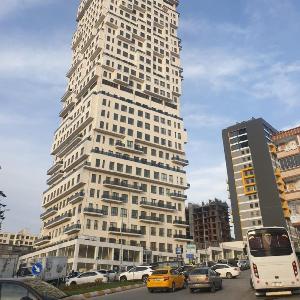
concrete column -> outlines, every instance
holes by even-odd
[[[77,271],[78,260],[79,250],[79,240],[76,240],[75,246],[74,253],[73,263],[72,270]]]
[[[97,267],[98,261],[99,252],[99,248],[100,247],[96,246],[94,256],[95,261],[94,268],[96,270],[98,269],[98,265]]]

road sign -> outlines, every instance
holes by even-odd
[[[182,248],[178,247],[176,249],[176,253],[177,255],[181,255],[182,253]]]
[[[39,262],[37,263],[36,263],[32,266],[32,270],[31,270],[33,275],[40,275],[43,269],[43,267],[41,263]]]
[[[192,260],[194,259],[194,254],[188,253],[187,255],[186,253],[186,258]]]

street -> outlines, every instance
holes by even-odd
[[[290,300],[295,299],[299,299],[299,295],[280,297],[276,296],[268,297],[256,298],[254,291],[250,289],[249,282],[249,271],[244,271],[239,278],[235,279],[223,279],[223,290],[217,292],[213,294],[206,291],[198,292],[191,294],[188,289],[184,290],[177,291],[173,293],[158,292],[151,294],[144,288],[134,290],[110,295],[104,296],[105,299],[110,300],[128,300],[126,299],[135,300],[170,300],[193,299],[197,299],[205,297],[205,299],[213,299],[217,300],[221,299],[226,300],[243,300],[266,299],[279,299],[283,300],[288,299]],[[95,299],[99,300],[103,299],[103,297],[95,298]]]

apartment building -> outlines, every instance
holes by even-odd
[[[288,201],[288,205],[291,211],[291,221],[294,227],[300,229],[300,127],[299,127],[279,132],[272,137],[274,143],[277,147],[277,156],[280,164],[281,172],[282,177],[286,185],[286,200]]]
[[[69,258],[69,268],[82,270],[100,266],[116,266],[143,262],[144,252],[150,253],[153,261],[176,258],[176,247],[182,247],[191,240],[186,234],[185,213],[185,191],[189,188],[184,167],[189,164],[185,157],[184,145],[187,141],[187,134],[180,113],[182,70],[180,63],[181,42],[177,34],[179,15],[177,11],[178,0],[82,0],[78,10],[77,20],[78,24],[72,43],[73,58],[72,65],[67,74],[68,86],[62,98],[61,123],[55,132],[52,153],[54,162],[48,172],[48,189],[44,192],[41,235],[36,244],[38,250],[33,256],[67,254]]]
[[[198,249],[205,249],[211,247],[218,247],[220,243],[227,242],[231,241],[231,237],[229,219],[229,208],[226,202],[217,199],[213,200],[210,200],[206,203],[202,203],[201,205],[189,203],[188,208],[190,224],[190,231],[193,233],[191,234]]]
[[[236,240],[243,240],[248,229],[266,226],[280,226],[289,227],[290,219],[290,211],[286,201],[285,190],[285,185],[281,176],[279,163],[277,158],[276,147],[272,141],[272,137],[278,131],[261,118],[256,119],[252,118],[251,120],[238,123],[223,130],[223,140],[227,169],[229,190],[231,202],[235,236]]]
[[[0,245],[4,245],[23,246],[34,246],[35,241],[37,238],[37,236],[30,233],[25,229],[24,229],[17,233],[4,232],[0,232]]]

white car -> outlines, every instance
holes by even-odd
[[[219,273],[222,278],[229,278],[227,279],[235,278],[240,275],[240,271],[241,272],[239,267],[234,267],[227,264],[217,264],[213,266],[212,265],[211,269],[218,273]]]
[[[147,281],[148,277],[152,274],[153,270],[151,266],[138,266],[130,269],[129,271],[120,273],[119,278],[120,281],[141,280],[145,282]]]
[[[73,278],[67,279],[66,284],[66,286],[74,285],[78,284],[93,283],[107,282],[107,277],[106,277],[102,274],[96,271],[91,271],[80,274],[79,276]]]
[[[108,281],[116,281],[118,279],[118,275],[117,272],[116,272],[112,270],[109,270],[101,269],[97,271],[105,276],[103,277],[107,277],[108,279]]]

